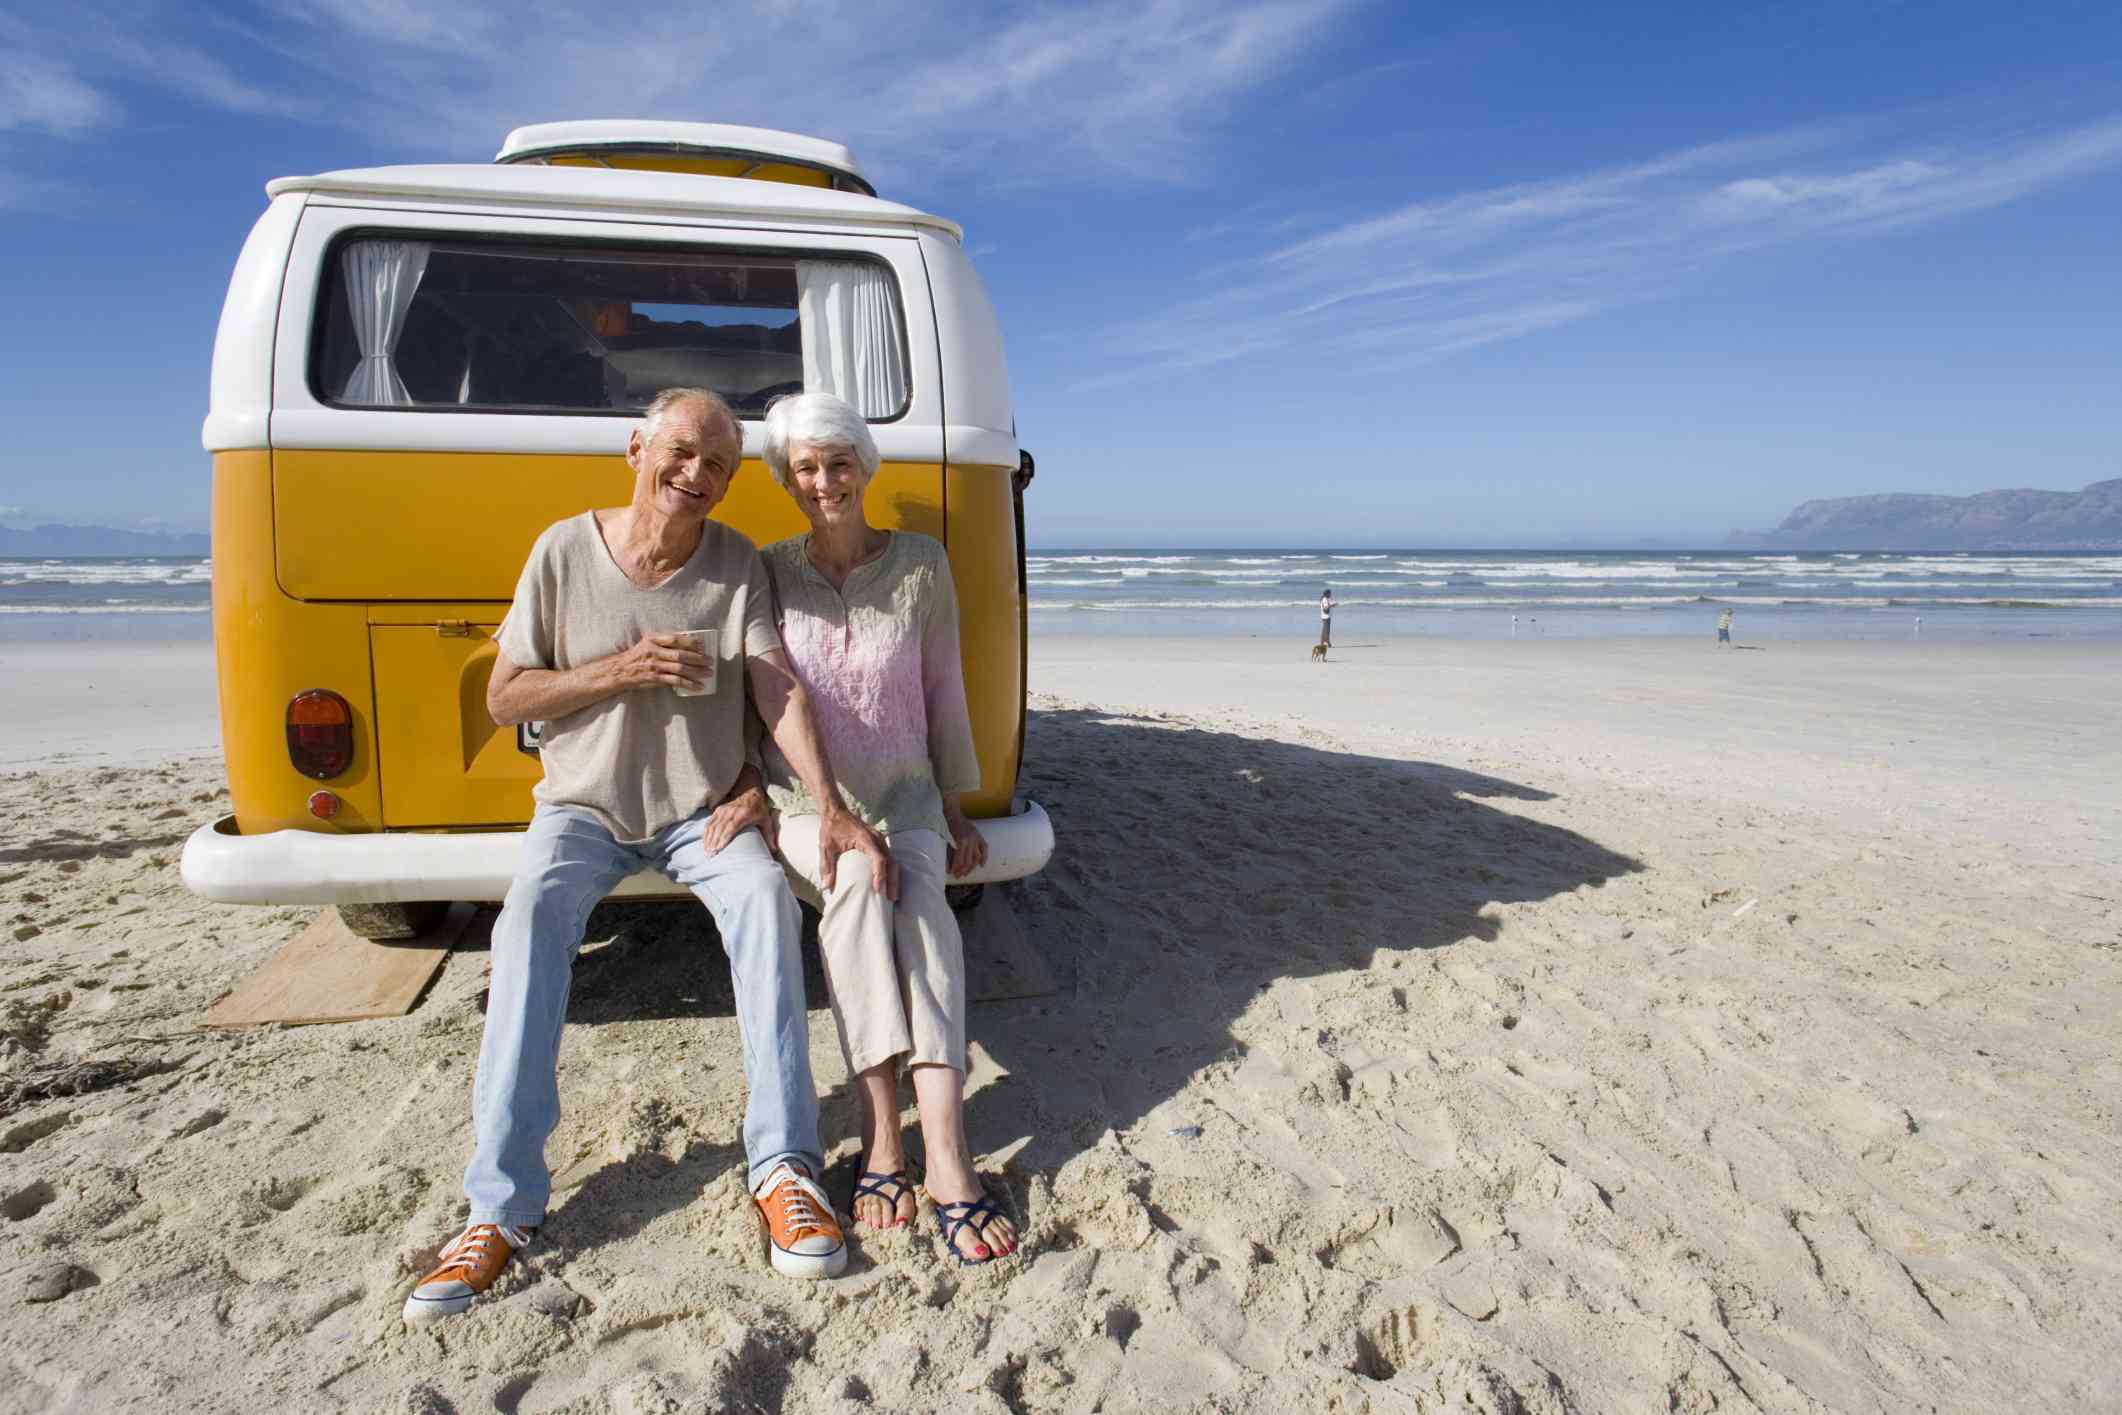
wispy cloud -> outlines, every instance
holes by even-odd
[[[394,47],[423,50],[460,58],[492,51],[503,36],[506,12],[498,5],[472,3],[437,5],[418,0],[271,0],[269,11],[327,34],[337,33]],[[535,16],[513,11],[527,21],[526,29],[547,29],[548,19],[542,8]]]
[[[137,82],[211,107],[239,113],[302,117],[319,111],[314,99],[297,92],[279,90],[244,79],[232,65],[203,46],[166,35],[152,39],[133,32],[105,29],[80,36],[104,64]]]
[[[1676,274],[1707,269],[1771,247],[1896,231],[1967,215],[2122,166],[2122,117],[2072,129],[1990,143],[1880,151],[1876,135],[1821,127],[1687,148],[1643,163],[1414,202],[1357,217],[1204,274],[1217,289],[1113,331],[1110,350],[1117,368],[1095,382],[1136,377],[1144,368],[1197,369],[1288,349],[1406,363],[1524,336],[1669,292]]]
[[[47,60],[19,51],[0,54],[0,130],[39,130],[64,136],[74,136],[114,122],[122,111],[114,100],[82,79],[62,61]],[[13,36],[0,29],[0,43],[11,43]]]
[[[82,0],[38,23],[23,15],[0,15],[0,130],[34,127],[67,138],[81,138],[124,121],[127,107],[118,94],[123,90],[174,95],[215,108],[247,113],[290,112],[308,105],[298,86],[280,92],[242,78],[235,64],[213,51],[217,44],[233,52],[248,52],[225,25],[153,0]]]
[[[1043,147],[1042,181],[1076,170],[1159,180],[1181,175],[1196,125],[1286,65],[1346,7],[1337,0],[1258,0],[1234,4],[1203,0],[1100,0],[1080,7],[1035,12],[926,60],[886,67],[894,75],[875,111],[900,139],[949,135],[962,151],[1022,154],[1027,143]]]
[[[271,0],[204,13],[163,0],[80,0],[37,27],[6,19],[10,50],[70,56],[70,63],[0,66],[0,121],[79,134],[118,120],[121,95],[137,85],[225,110],[340,124],[370,137],[380,158],[485,159],[510,127],[548,119],[637,115],[750,123],[846,137],[866,160],[887,170],[975,169],[996,178],[1035,168],[1041,181],[1181,178],[1197,141],[1245,95],[1289,67],[1355,0],[1098,0],[1065,8],[1032,2],[968,8],[957,0],[756,0],[704,10],[693,0],[645,0],[618,15],[598,0],[549,0],[529,8],[501,0]]]
[[[243,80],[231,64],[185,36],[182,13],[149,0],[84,0],[36,24],[23,15],[0,14],[0,209],[46,215],[76,213],[99,205],[67,159],[58,157],[46,137],[84,143],[120,128],[129,120],[129,105],[121,95],[172,95],[213,108],[244,113],[294,115],[314,108],[298,91],[275,92]],[[45,176],[57,164],[71,169],[61,178]]]

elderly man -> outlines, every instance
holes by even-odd
[[[487,704],[497,724],[544,721],[543,778],[517,873],[493,932],[489,1002],[473,1100],[476,1152],[465,1175],[470,1223],[406,1300],[405,1318],[425,1322],[466,1309],[543,1221],[551,1183],[543,1149],[559,1118],[557,1059],[573,963],[592,907],[622,878],[650,865],[691,889],[713,914],[731,965],[749,1092],[744,1130],[752,1194],[768,1233],[772,1265],[787,1276],[828,1277],[844,1269],[846,1248],[834,1210],[816,1181],[821,1167],[795,904],[759,828],[769,811],[745,745],[746,689],[776,744],[818,799],[832,805],[836,848],[869,855],[874,889],[896,892],[884,843],[845,810],[800,685],[781,651],[762,565],[750,541],[709,518],[741,464],[742,430],[726,403],[705,389],[667,389],[630,436],[626,457],[636,479],[630,505],[587,512],[552,526],[536,542],[499,635]]]

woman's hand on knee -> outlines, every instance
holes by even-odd
[[[858,851],[867,858],[871,868],[871,886],[876,892],[896,902],[900,893],[900,869],[882,836],[842,808],[821,816],[819,828],[819,884],[827,894],[835,888],[840,855]]]

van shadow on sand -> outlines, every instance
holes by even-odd
[[[1381,952],[1475,946],[1497,934],[1488,906],[1544,899],[1639,870],[1641,864],[1576,833],[1522,817],[1489,802],[1548,800],[1552,793],[1462,770],[1206,730],[1183,719],[1070,709],[1032,715],[1021,794],[1040,800],[1054,818],[1058,850],[1044,873],[1006,889],[1026,938],[1056,976],[1053,996],[971,1007],[969,1037],[1006,1073],[978,1087],[967,1115],[975,1152],[993,1152],[1028,1138],[1012,1165],[1050,1173],[1109,1129],[1124,1131],[1183,1088],[1200,1069],[1232,1055],[1232,1023],[1275,981],[1365,970]],[[729,971],[704,910],[681,904],[605,904],[594,913],[569,1004],[569,1022],[587,1026],[647,1017],[730,1016]],[[722,1168],[742,1163],[735,1143],[697,1146],[676,1162],[654,1154],[607,1166],[567,1203],[606,1240],[616,1215],[589,1216],[599,1191],[662,1211],[689,1203]],[[856,1130],[855,1100],[844,1084],[824,1097],[823,1140],[828,1149]],[[813,943],[806,939],[806,979],[814,1009],[826,997]],[[652,1177],[614,1171],[644,1163],[660,1170]],[[618,1226],[629,1231],[655,1215],[637,1211]],[[1141,1027],[1144,1005],[1155,1007],[1154,1026]]]
[[[1381,952],[1475,945],[1497,934],[1488,906],[1540,900],[1640,870],[1640,863],[1581,836],[1488,803],[1551,800],[1551,792],[1452,768],[1206,730],[1184,719],[1067,709],[1033,716],[1022,793],[1044,803],[1056,822],[1056,856],[1044,873],[1011,889],[1020,924],[1060,983],[1056,997],[1002,1006],[1015,1017],[971,1018],[971,1032],[1008,1075],[978,1092],[968,1117],[975,1150],[993,1150],[1029,1134],[1016,1164],[1050,1172],[1109,1128],[1124,1131],[1179,1091],[1204,1067],[1232,1056],[1232,1025],[1263,990],[1280,980],[1368,970]],[[1145,999],[1154,1000],[1154,1027],[1129,1028],[1143,1016]],[[1155,1038],[1147,1048],[1118,1040],[1146,1030]]]

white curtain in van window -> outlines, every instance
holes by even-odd
[[[833,393],[847,401],[866,417],[879,418],[896,414],[907,400],[907,375],[891,275],[886,267],[870,261],[803,261],[797,263],[800,329],[805,386],[808,391]]]
[[[350,244],[342,253],[342,272],[352,314],[352,323],[361,358],[341,392],[342,401],[370,405],[408,405],[414,402],[392,359],[431,252],[429,243],[409,241],[361,241]]]

